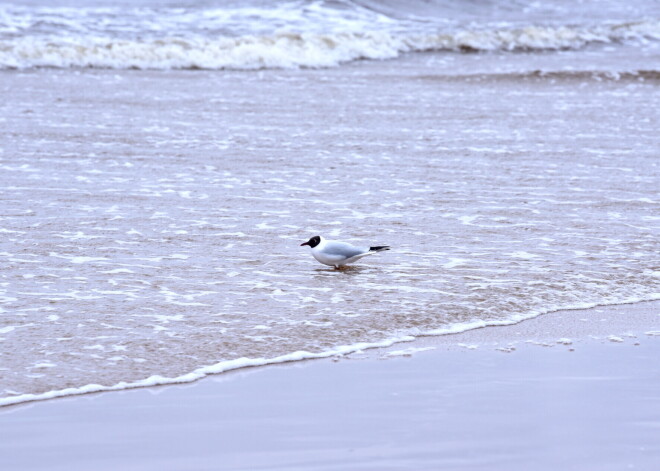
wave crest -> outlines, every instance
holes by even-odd
[[[448,33],[419,35],[394,34],[387,32],[352,32],[329,34],[305,33],[279,33],[275,35],[208,38],[166,38],[150,40],[134,40],[87,37],[49,38],[23,37],[0,41],[0,69],[21,69],[37,67],[69,68],[76,67],[127,69],[255,69],[308,67],[312,68],[331,67],[361,59],[391,59],[408,52],[449,51],[469,52],[494,51],[520,51],[578,49],[594,43],[642,43],[660,39],[660,21],[649,21],[598,26],[589,28],[563,26],[559,27],[528,26],[523,28],[492,30],[462,30]]]

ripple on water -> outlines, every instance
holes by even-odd
[[[1,381],[6,396],[99,384],[106,388],[125,382],[156,384],[147,378],[199,377],[230,362],[319,356],[348,346],[512,321],[554,309],[658,297],[657,136],[652,126],[632,126],[632,115],[660,119],[644,85],[631,91],[626,101],[613,101],[607,93],[626,85],[613,80],[578,89],[571,81],[480,84],[439,79],[433,86],[414,77],[400,77],[393,88],[388,64],[374,64],[369,74],[309,70],[268,73],[263,81],[250,75],[164,74],[132,73],[131,84],[109,81],[82,103],[72,91],[89,86],[84,78],[105,77],[105,72],[26,74],[24,89],[10,73],[5,77],[17,92],[6,105],[16,108],[27,102],[38,111],[32,120],[21,117],[3,123],[12,142],[12,171],[0,172],[5,207],[0,212],[0,338],[3,344]],[[357,243],[392,245],[392,250],[366,259],[352,269],[339,272],[319,265],[299,243],[318,233]],[[571,116],[546,104],[570,97],[577,113]],[[609,131],[616,124],[636,151],[627,153]],[[206,107],[200,120],[199,96],[223,101],[229,109]],[[111,108],[106,100],[123,103],[124,86],[137,95],[124,109]],[[158,131],[153,126],[171,129],[172,135],[159,135],[159,146],[145,138]],[[282,106],[292,95],[304,107]],[[67,98],[54,112],[53,94]],[[51,125],[61,121],[72,125],[54,132]],[[164,96],[172,106],[156,106]],[[583,148],[600,149],[600,153],[578,151]]]

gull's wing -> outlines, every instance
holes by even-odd
[[[322,252],[330,256],[338,256],[345,257],[346,259],[369,252],[369,249],[360,247],[356,247],[351,245],[347,243],[342,242],[328,241]]]

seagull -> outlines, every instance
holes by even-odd
[[[310,238],[307,242],[302,243],[301,246],[310,246],[312,250],[312,254],[316,260],[323,264],[334,267],[340,270],[343,266],[354,262],[365,256],[391,249],[387,246],[357,247],[344,242],[327,240],[321,236],[315,236]]]

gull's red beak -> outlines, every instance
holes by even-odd
[[[307,242],[303,242],[305,243],[300,244],[300,246],[305,246],[310,244]]]

